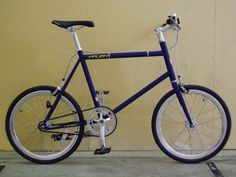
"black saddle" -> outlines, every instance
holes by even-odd
[[[51,23],[58,26],[62,28],[67,28],[73,26],[79,25],[81,26],[94,27],[94,23],[91,21],[65,21],[57,20],[53,20]]]

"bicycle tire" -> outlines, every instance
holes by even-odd
[[[54,163],[62,160],[68,157],[76,150],[80,143],[82,139],[84,131],[84,124],[81,125],[75,128],[70,128],[60,129],[58,134],[40,131],[38,127],[39,122],[44,119],[48,110],[47,104],[48,104],[50,98],[51,103],[57,97],[53,93],[56,89],[56,87],[46,86],[39,86],[28,89],[17,96],[10,106],[7,113],[6,120],[6,130],[7,136],[12,146],[21,156],[30,161],[41,164],[45,164]],[[80,122],[84,122],[84,120],[80,107],[77,103],[72,96],[65,92],[64,92],[56,108],[53,115],[62,114],[62,110],[66,115],[66,111],[70,112],[70,111],[78,113],[56,120],[52,121],[59,122],[64,121],[75,120]],[[69,134],[62,134],[66,132],[70,132],[77,131],[77,135],[72,135],[69,138]]]
[[[163,96],[154,109],[152,120],[152,131],[155,141],[162,151],[172,159],[185,163],[198,163],[209,159],[216,155],[225,145],[230,135],[231,127],[231,119],[229,110],[221,97],[210,89],[196,85],[187,85],[183,87],[187,90],[187,93],[182,93],[188,108],[196,124],[196,128],[190,128],[183,112],[182,108],[179,103],[174,90],[172,90]],[[171,125],[171,120],[173,125],[168,130],[167,126]],[[202,108],[210,104],[210,108]],[[197,103],[203,107],[196,107]],[[216,117],[217,113],[219,113],[221,117]],[[207,142],[209,142],[210,146],[206,147]],[[196,114],[199,109],[200,113]],[[213,125],[208,125],[212,122]],[[195,137],[195,141],[191,141],[194,139]],[[206,119],[210,118],[210,120]],[[170,137],[166,137],[170,135]]]

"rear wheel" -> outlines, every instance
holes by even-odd
[[[51,130],[52,132],[44,132],[39,129],[39,123],[45,119],[45,117],[50,109],[51,104],[53,104],[56,97],[53,93],[56,89],[55,87],[45,86],[37,86],[29,89],[20,94],[12,103],[8,111],[6,119],[6,130],[8,138],[11,144],[16,151],[25,158],[36,163],[54,163],[66,158],[74,152],[79,145],[83,136],[84,130],[84,126],[83,124],[84,120],[79,106],[75,100],[67,93],[63,93],[61,98],[51,117],[51,118],[60,117],[49,121],[52,124],[57,124],[69,122],[80,122],[80,126],[63,128]]]
[[[173,159],[186,163],[197,163],[209,159],[218,153],[224,146],[229,138],[231,127],[231,120],[229,111],[223,100],[214,92],[204,87],[194,85],[184,86],[188,93],[182,93],[193,121],[197,125],[193,128],[191,128],[180,105],[174,90],[167,93],[160,101],[157,105],[154,111],[152,121],[152,130],[155,141],[163,152]]]

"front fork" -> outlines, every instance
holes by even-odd
[[[194,128],[195,127],[195,123],[193,122],[193,118],[191,117],[189,109],[186,103],[186,99],[185,101],[183,94],[187,94],[188,92],[184,87],[184,86],[180,81],[179,83],[175,82],[173,83],[172,81],[172,86],[175,92],[179,102],[187,119],[190,128]]]
[[[181,106],[186,117],[190,127],[193,128],[195,125],[193,121],[193,119],[190,114],[190,112],[188,108],[185,100],[183,96],[183,93],[187,92],[183,85],[179,82],[177,81],[173,67],[171,61],[168,50],[167,46],[165,41],[161,41],[160,44],[163,54],[164,60],[165,58],[165,63],[168,71],[170,80],[173,88],[175,92],[179,102]]]

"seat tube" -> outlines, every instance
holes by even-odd
[[[175,74],[171,61],[168,50],[167,46],[165,41],[161,41],[160,44],[163,54],[165,62],[169,75],[170,80],[173,88],[179,101],[179,102],[183,109],[185,115],[189,123],[190,127],[193,127],[194,125],[193,121],[191,117],[190,113],[183,96],[181,92],[182,92],[180,88],[178,83],[177,82]]]
[[[90,73],[85,59],[83,53],[82,49],[81,51],[78,51],[78,56],[79,54],[81,64],[83,69],[86,80],[90,91],[90,93],[92,97],[95,107],[98,107],[99,105],[98,101],[96,99],[96,93],[95,89]]]

